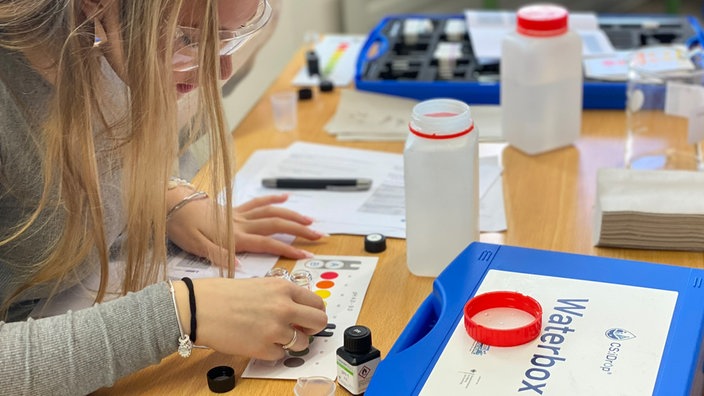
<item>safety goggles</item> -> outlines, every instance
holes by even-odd
[[[272,14],[272,9],[267,0],[260,0],[255,13],[250,19],[239,28],[231,31],[223,30],[219,31],[220,50],[219,51],[219,56],[228,56],[232,54],[247,41],[268,22]],[[199,45],[201,33],[200,29],[190,27],[178,26],[176,30],[176,35],[174,45],[173,66],[173,70],[179,72],[186,72],[198,68],[198,59]]]

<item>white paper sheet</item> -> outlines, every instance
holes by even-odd
[[[596,57],[582,60],[583,62],[585,77],[595,79],[610,81],[626,81],[628,76],[628,63],[630,56],[630,52],[626,51],[618,51],[613,54],[602,57]]]
[[[327,132],[342,141],[403,141],[407,138],[409,118],[413,108],[419,102],[411,99],[350,89],[342,89],[340,99],[335,114],[324,127]],[[479,134],[479,142],[494,142],[503,140],[501,129],[501,111],[500,106],[486,105],[470,105],[470,113]]]
[[[489,11],[465,10],[465,17],[475,56],[480,59],[480,63],[486,63],[498,61],[501,57],[501,42],[506,35],[515,30],[516,22],[515,12],[509,11]],[[592,13],[569,13],[569,28],[577,32],[582,39],[584,57],[602,56],[613,53],[614,49],[608,38],[603,31],[599,29],[596,15]]]
[[[352,89],[342,89],[340,93],[340,99],[334,115],[324,127],[326,131],[341,140],[405,140],[408,133],[408,127],[409,117],[418,101],[412,99],[395,96],[360,91]]]
[[[262,195],[276,194],[285,191],[290,194],[289,199],[282,206],[314,218],[313,228],[329,234],[342,234],[365,235],[371,233],[382,233],[388,237],[405,238],[405,215],[403,169],[403,156],[399,154],[355,149],[301,142],[296,142],[284,150],[259,150],[252,155],[238,173],[234,185],[236,202],[240,203]],[[268,177],[318,177],[369,178],[373,180],[372,188],[367,191],[344,192],[311,190],[292,190],[268,189],[261,186],[261,180]],[[497,158],[480,162],[479,196],[489,199],[483,207],[492,209],[481,216],[492,219],[479,224],[491,224],[489,231],[505,230],[505,222],[501,184],[501,169]],[[483,146],[490,149],[503,148],[506,144],[495,144],[488,146],[480,143],[480,151]]]
[[[289,193],[289,199],[282,206],[314,218],[313,229],[330,234],[340,233],[364,235],[375,232],[384,234],[388,237],[405,237],[403,203],[403,166],[402,157],[396,154],[300,142],[296,142],[285,150],[261,150],[254,153],[238,173],[235,180],[235,201],[241,203],[259,196],[285,192]],[[261,184],[261,179],[267,177],[304,177],[369,178],[373,180],[372,188],[367,191],[334,191],[266,189]]]

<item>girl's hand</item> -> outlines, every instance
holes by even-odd
[[[298,213],[275,205],[285,202],[289,196],[285,194],[259,197],[234,208],[234,237],[237,252],[268,253],[294,259],[312,257],[311,253],[272,238],[272,235],[279,233],[287,234],[312,240],[317,240],[326,235],[309,228],[314,220]],[[224,236],[218,239],[214,219],[217,202],[209,198],[190,202],[174,213],[167,224],[167,234],[170,240],[189,253],[206,258],[220,266],[226,267],[227,253],[226,247],[217,244],[218,240],[224,240]]]
[[[220,278],[193,279],[197,311],[197,335],[196,344],[210,347],[222,353],[242,355],[267,360],[276,360],[285,356],[285,351],[282,347],[293,339],[294,331],[298,332],[295,343],[288,348],[294,351],[301,351],[308,347],[308,336],[315,334],[324,328],[328,320],[321,297],[304,288],[285,280],[274,278],[233,279]],[[187,288],[182,281],[174,281],[174,289],[182,327],[186,332],[190,327],[190,313]]]

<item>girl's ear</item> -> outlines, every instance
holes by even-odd
[[[81,11],[85,20],[92,20],[95,30],[94,34],[95,36],[95,47],[105,42],[107,39],[101,23],[96,17],[102,8],[101,0],[80,0],[80,5]]]
[[[113,69],[124,82],[125,78],[125,59],[121,44],[122,39],[121,35],[120,12],[121,3],[126,0],[79,0],[81,9],[87,19],[92,19],[95,29],[95,34],[96,38],[95,45],[100,47],[101,51]]]
[[[100,10],[102,6],[102,0],[81,0],[81,9],[87,18],[91,18],[95,16]]]

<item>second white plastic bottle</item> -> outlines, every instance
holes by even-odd
[[[413,274],[421,276],[436,276],[470,243],[477,240],[479,235],[478,158],[478,133],[471,118],[469,106],[461,101],[449,99],[434,99],[419,103],[413,109],[410,130],[405,146],[404,153],[407,265]]]
[[[534,155],[573,144],[579,136],[581,127],[582,95],[582,44],[578,33],[568,30],[568,13],[566,9],[557,5],[542,4],[522,7],[517,12],[517,29],[503,38],[500,71],[500,86],[503,135],[508,143],[527,154]]]

